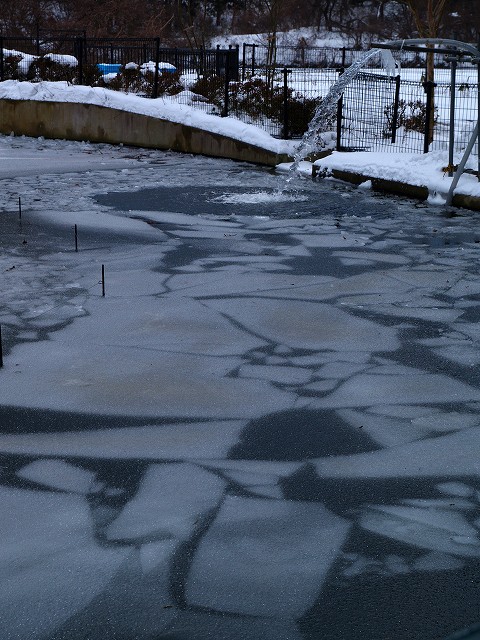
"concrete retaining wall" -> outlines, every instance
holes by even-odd
[[[72,103],[1,99],[0,104],[0,132],[6,134],[13,132],[18,135],[97,142],[170,150],[238,160],[272,166],[288,161],[288,156],[275,153],[226,136],[201,130],[187,125],[175,123],[153,117],[95,105]]]
[[[382,179],[350,171],[334,169],[327,173],[336,179],[358,185],[368,180],[372,181],[372,190],[379,191],[404,196],[414,199],[427,200],[429,192],[427,187],[408,184],[392,180]],[[457,207],[480,211],[480,198],[456,193],[453,198],[452,205]],[[312,178],[325,177],[326,173],[321,170],[317,166],[313,165],[312,170]]]

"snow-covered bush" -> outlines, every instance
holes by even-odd
[[[398,129],[403,128],[405,132],[413,131],[422,134],[425,132],[426,118],[426,106],[425,102],[418,100],[407,101],[403,100],[399,100],[396,127]],[[394,102],[384,108],[384,114],[386,119],[383,128],[383,138],[391,138],[394,124]],[[435,126],[438,120],[438,109],[435,105],[434,110],[434,118],[433,122]]]
[[[145,69],[134,63],[127,63],[125,66],[121,67],[118,73],[108,80],[103,76],[99,83],[113,90],[122,91],[130,93],[136,93],[140,95],[150,96],[153,94],[155,83],[155,73],[149,69]],[[158,97],[165,95],[176,95],[185,89],[180,80],[180,75],[178,71],[172,72],[171,71],[158,73],[157,93]]]

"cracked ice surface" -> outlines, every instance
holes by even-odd
[[[334,557],[347,535],[350,523],[327,511],[323,506],[308,503],[229,498],[223,506],[211,529],[204,539],[193,564],[191,577],[187,590],[187,598],[194,604],[220,610],[262,616],[299,617],[313,603]]]
[[[173,465],[153,465],[145,472],[142,484],[137,493],[107,530],[106,534],[107,540],[166,538],[173,537],[182,540],[191,537],[194,526],[201,518],[219,502],[224,489],[224,484],[220,479],[204,470],[182,464]]]
[[[478,235],[474,216],[443,217],[438,209],[375,196],[336,184],[303,182],[298,197],[276,198],[278,179],[266,171],[238,163],[108,146],[0,137],[2,190],[0,194],[1,321],[5,362],[0,374],[0,505],[0,576],[2,632],[9,640],[104,640],[111,637],[145,640],[155,637],[296,640],[351,637],[352,611],[362,608],[358,637],[437,639],[447,633],[435,614],[440,607],[453,626],[468,626],[476,619],[480,523],[479,434],[480,385]],[[79,224],[79,252],[73,251],[73,224]],[[106,269],[106,297],[99,284],[102,263]],[[22,226],[15,215],[19,193],[23,204]]]

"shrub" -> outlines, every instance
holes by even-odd
[[[155,74],[151,71],[144,72],[136,65],[128,65],[121,68],[118,74],[106,83],[101,76],[99,84],[114,90],[141,94],[149,96],[153,95],[155,80]],[[180,81],[180,72],[160,72],[158,78],[158,87],[157,94],[160,98],[163,95],[174,95],[185,89]]]
[[[224,107],[225,85],[225,81],[224,77],[218,75],[210,74],[208,75],[200,76],[189,88],[194,93],[203,96],[212,104],[221,109]]]
[[[398,128],[403,127],[406,132],[413,131],[423,134],[425,132],[426,118],[426,104],[420,100],[406,102],[405,100],[399,100],[396,127]],[[383,128],[383,137],[388,138],[392,136],[394,120],[394,103],[386,106],[384,110],[386,121]],[[436,125],[438,118],[438,109],[435,105],[434,110],[434,125]]]
[[[19,55],[9,55],[4,58],[4,75],[5,79],[20,79],[25,76],[20,67],[20,64],[23,58]]]
[[[30,66],[27,76],[28,80],[41,81],[65,81],[71,83],[73,83],[77,76],[77,67],[72,67],[71,65],[65,64],[44,57],[34,60]]]

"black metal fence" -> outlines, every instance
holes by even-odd
[[[78,63],[74,80],[81,84],[85,81],[83,73],[87,67],[101,64],[115,64],[124,66],[129,63],[140,65],[150,62],[157,63],[161,62],[170,64],[180,73],[223,74],[228,64],[230,78],[235,79],[239,78],[238,53],[237,48],[223,49],[162,48],[160,38],[98,39],[66,36],[58,37],[54,40],[48,38],[4,37],[0,36],[0,75],[1,80],[8,79],[8,71],[5,62],[9,52],[17,52],[39,57],[47,53],[75,56]]]

